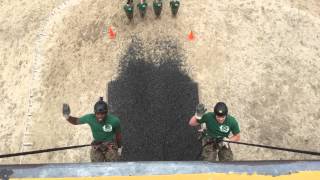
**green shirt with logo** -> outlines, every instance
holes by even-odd
[[[217,122],[215,113],[211,112],[208,113],[204,114],[200,120],[196,120],[200,123],[206,123],[207,131],[207,135],[212,138],[219,138],[228,137],[230,133],[230,132],[234,135],[240,133],[240,129],[238,123],[234,117],[228,114],[225,120],[222,124],[220,124]]]
[[[148,5],[146,2],[140,3],[142,2],[138,3],[137,5],[140,10],[145,11]]]
[[[121,132],[120,123],[120,122],[119,118],[113,115],[109,114],[107,115],[102,123],[99,123],[96,118],[95,114],[89,114],[82,116],[79,120],[80,124],[87,124],[90,126],[94,140],[99,141],[112,141],[115,139],[115,135],[117,132]]]

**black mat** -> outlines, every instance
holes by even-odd
[[[151,161],[158,160],[163,161],[195,160],[200,148],[200,144],[197,140],[196,130],[188,125],[189,118],[194,114],[195,108],[199,101],[197,84],[187,75],[184,56],[176,43],[172,41],[156,41],[154,49],[147,50],[143,49],[142,42],[137,39],[133,39],[126,52],[122,57],[120,61],[119,71],[117,79],[108,83],[108,101],[110,108],[110,112],[119,117],[121,121],[124,145],[123,156],[123,160],[128,161]]]

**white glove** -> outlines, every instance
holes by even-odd
[[[119,148],[118,148],[117,152],[119,157],[120,155],[121,157],[122,151],[122,149],[123,147]]]
[[[229,143],[224,141],[230,141],[230,139],[226,137],[224,137],[222,143],[222,148],[223,146],[226,147],[228,150],[229,146]]]
[[[204,132],[207,128],[206,129],[206,124],[204,123],[203,122],[200,126],[202,127],[197,131],[200,132]]]
[[[196,108],[196,112],[195,115],[196,119],[201,119],[203,115],[204,115],[207,110],[203,104],[198,104]]]

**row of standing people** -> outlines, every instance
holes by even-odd
[[[127,2],[124,6],[124,10],[129,20],[132,20],[133,18],[134,4],[133,0],[127,0]],[[139,0],[139,3],[137,3],[137,7],[142,18],[145,17],[147,10],[148,4],[146,0]],[[157,17],[159,17],[161,14],[163,8],[163,4],[162,0],[153,0],[153,9],[156,16]],[[180,5],[180,0],[170,0],[170,7],[172,15],[175,16],[177,15]]]

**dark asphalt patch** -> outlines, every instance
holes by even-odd
[[[188,121],[194,113],[195,108],[199,101],[197,84],[187,75],[184,57],[177,45],[174,41],[158,41],[152,45],[153,48],[144,48],[142,42],[137,39],[133,39],[126,52],[122,57],[120,61],[119,71],[117,79],[108,83],[108,100],[111,112],[120,118],[122,127],[124,148],[123,153],[123,160],[128,161],[164,161],[195,160],[200,148],[200,144],[197,140],[196,130],[188,125]]]

